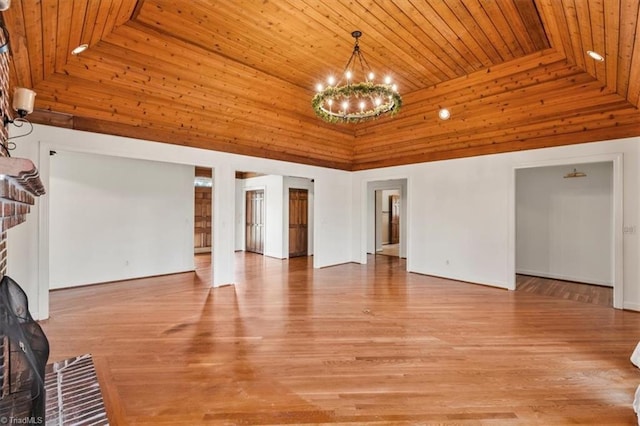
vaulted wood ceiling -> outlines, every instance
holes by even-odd
[[[12,83],[36,90],[36,110],[30,117],[32,122],[349,170],[356,170],[640,135],[640,45],[638,34],[639,0],[283,0],[137,0],[15,0],[2,17],[11,37]],[[360,46],[372,68],[393,75],[405,103],[397,116],[359,124],[328,124],[315,117],[310,104],[315,84],[342,70],[353,48],[352,30],[362,30]],[[448,121],[438,120],[439,107],[448,107],[453,115]],[[606,61],[598,63],[585,54],[588,49],[601,53]],[[70,51],[84,42],[91,47],[75,57]]]

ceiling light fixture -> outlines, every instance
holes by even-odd
[[[586,173],[577,171],[576,167],[575,169],[574,167],[573,171],[564,175],[564,178],[570,178],[585,177],[587,176]]]
[[[392,84],[391,78],[387,76],[382,83],[374,83],[375,76],[360,49],[358,39],[362,35],[361,31],[354,31],[350,34],[355,38],[354,48],[341,76],[337,81],[332,75],[327,80],[327,87],[319,83],[316,87],[318,93],[312,98],[312,106],[317,116],[330,123],[343,122],[355,123],[377,118],[383,115],[395,115],[401,107],[402,101],[396,84]]]
[[[449,119],[451,115],[450,111],[446,108],[441,108],[438,113],[439,118],[442,120],[447,120]]]
[[[602,62],[604,61],[604,57],[598,53],[594,51],[588,50],[586,53],[593,59],[597,61]]]
[[[82,44],[78,46],[71,51],[71,54],[75,56],[87,50],[89,46],[87,45],[89,44]]]

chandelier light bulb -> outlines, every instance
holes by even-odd
[[[322,84],[318,83],[316,86],[316,88],[317,92],[321,92],[323,89],[323,88]]]
[[[344,111],[347,111],[349,105],[347,101],[345,101],[342,103],[342,107]]]
[[[333,99],[329,99],[327,102],[329,106],[332,106],[333,104]]]
[[[369,72],[368,77],[369,81],[373,81],[374,77],[374,73],[373,72]]]
[[[347,80],[351,80],[352,76],[352,72],[351,71],[347,71],[345,75],[346,75]]]
[[[392,81],[390,76],[386,76],[384,80],[385,84],[391,84],[391,80]]]
[[[376,98],[375,100],[375,104],[376,106],[380,106],[382,102],[380,98]]]
[[[397,85],[395,84],[392,85],[392,90],[396,92],[397,92]]]
[[[331,75],[328,79],[328,84],[330,85],[334,85],[335,81],[335,78],[332,76]]]
[[[365,102],[363,101],[362,100],[359,104],[360,110],[363,111],[365,106]]]

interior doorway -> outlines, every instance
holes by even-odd
[[[212,169],[204,167],[195,167],[194,190],[194,254],[210,253],[212,245],[212,204],[213,192]]]
[[[314,242],[313,234],[314,224],[314,180],[310,178],[278,175],[252,171],[236,171],[236,198],[235,251],[254,251],[271,258],[286,259],[293,256],[313,256]]]
[[[368,181],[363,188],[363,198],[367,200],[363,207],[362,242],[361,263],[367,263],[367,256],[381,254],[385,254],[402,259],[407,259],[406,266],[409,262],[408,255],[409,238],[408,233],[408,210],[409,202],[407,177],[378,181]]]
[[[612,306],[614,289],[615,204],[614,193],[614,165],[612,161],[535,167],[516,170],[515,201],[516,206],[515,283],[516,290],[597,304]]]
[[[400,214],[401,206],[400,189],[385,189],[376,191],[376,224],[375,228],[376,240],[376,254],[396,257],[400,257]]]
[[[264,190],[250,190],[246,192],[246,206],[245,239],[245,250],[251,252],[260,254],[264,254],[264,226],[265,222],[264,217]]]
[[[307,256],[308,252],[308,189],[289,188],[289,257]]]

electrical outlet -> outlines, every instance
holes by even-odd
[[[623,227],[623,233],[625,234],[632,235],[636,233],[636,227],[632,225],[628,225]]]

